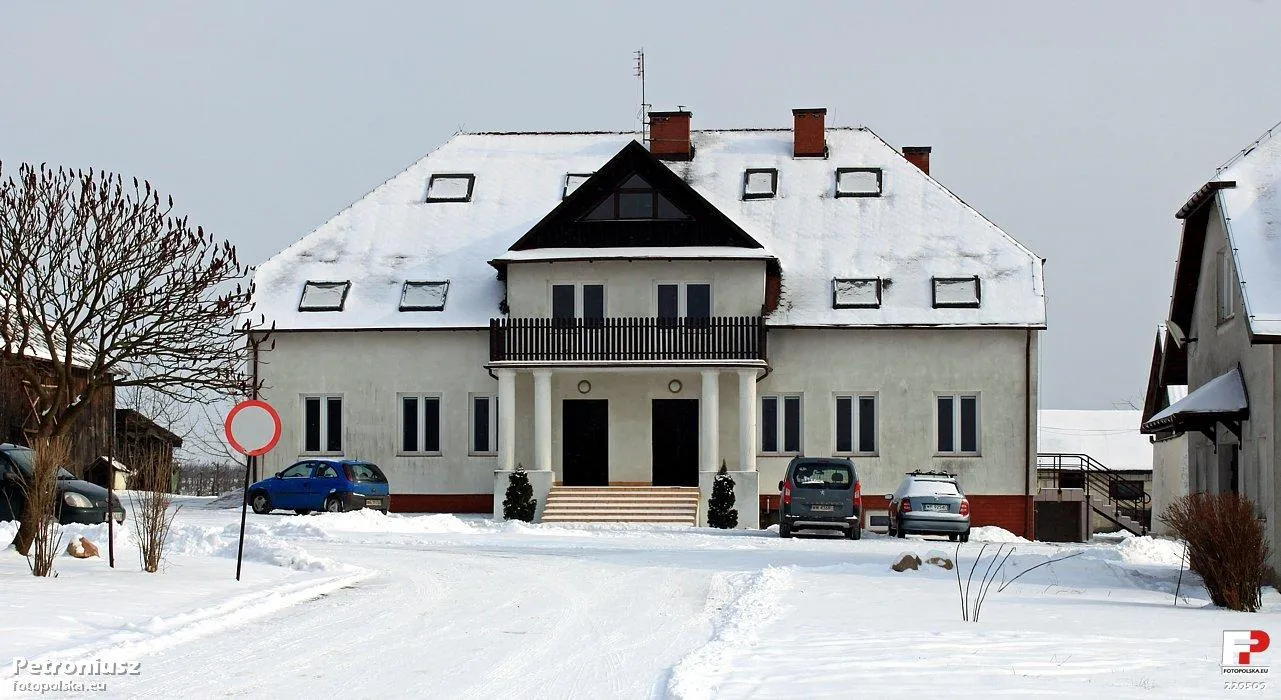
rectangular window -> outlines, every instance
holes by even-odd
[[[404,395],[401,400],[402,410],[402,453],[439,454],[441,450],[440,441],[440,397],[436,395]]]
[[[657,314],[659,318],[671,319],[680,318],[708,318],[712,316],[712,291],[710,283],[662,283],[657,285]]]
[[[880,278],[859,278],[847,279],[835,278],[833,282],[833,299],[832,304],[834,309],[849,308],[879,308],[881,304],[881,297],[882,287]]]
[[[980,279],[976,276],[971,277],[955,278],[932,277],[933,301],[933,308],[978,308],[981,304],[981,288]]]
[[[443,311],[448,293],[449,281],[406,281],[403,285],[399,311]]]
[[[836,197],[880,197],[883,190],[883,177],[881,168],[836,168]]]
[[[333,395],[303,396],[303,453],[342,453],[343,410],[342,397]]]
[[[350,287],[350,281],[332,282],[306,281],[297,310],[314,312],[325,311],[343,311],[346,297]]]
[[[874,454],[876,450],[876,395],[837,395],[836,400],[836,453],[857,454]]]
[[[761,452],[779,454],[802,452],[803,427],[802,408],[802,397],[798,393],[788,395],[770,395],[761,397]]]
[[[750,168],[745,171],[742,198],[746,200],[771,198],[775,197],[777,192],[778,174],[777,169],[767,168],[754,169]]]
[[[1222,322],[1232,318],[1235,310],[1235,285],[1233,277],[1232,258],[1230,249],[1226,248],[1218,252],[1218,320]]]
[[[434,202],[467,202],[471,200],[476,176],[472,174],[432,174],[429,179],[427,193],[425,201],[429,203]]]
[[[564,283],[552,285],[552,318],[557,319],[602,319],[605,315],[605,285],[596,283]]]
[[[497,436],[498,424],[497,397],[473,395],[470,414],[471,424],[471,430],[470,453],[478,455],[496,454],[497,450]]]
[[[568,173],[566,176],[562,195],[562,199],[566,198],[591,177],[592,173]]]
[[[941,454],[976,455],[981,451],[981,415],[978,395],[972,394],[961,395],[942,395],[937,397],[937,452]]]

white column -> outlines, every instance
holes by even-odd
[[[720,467],[719,442],[719,392],[719,372],[715,370],[703,370],[701,374],[700,427],[700,471],[715,472]]]
[[[498,446],[500,470],[508,471],[514,470],[515,465],[515,416],[516,392],[515,371],[510,369],[498,369],[496,373],[498,378],[498,402],[499,410],[498,423],[499,427]]]
[[[552,467],[551,452],[551,425],[552,421],[551,400],[551,370],[533,370],[534,380],[534,470],[545,471],[551,471]]]
[[[739,447],[741,470],[746,471],[757,471],[756,456],[757,410],[756,378],[758,373],[756,369],[738,370],[739,388]]]

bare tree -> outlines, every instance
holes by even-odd
[[[242,332],[249,329],[247,315],[251,308],[250,268],[240,265],[234,248],[173,213],[172,198],[163,198],[149,183],[102,172],[59,169],[23,164],[15,175],[0,174],[0,326],[0,371],[12,371],[31,392],[37,440],[66,434],[93,397],[112,386],[124,389],[139,387],[184,402],[198,402],[207,395],[247,394]],[[13,543],[25,555],[34,535],[24,522]]]

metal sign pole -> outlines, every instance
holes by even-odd
[[[108,544],[109,566],[114,569],[114,510],[113,506],[114,500],[114,482],[116,473],[114,459],[114,446],[115,434],[114,425],[117,417],[113,407],[111,419],[111,431],[107,447],[107,490],[108,494],[106,506],[108,530]]]
[[[236,570],[236,580],[240,581],[244,544],[244,536],[246,527],[248,496],[248,490],[250,483],[250,475],[252,471],[255,457],[247,455],[242,499],[242,508]]]

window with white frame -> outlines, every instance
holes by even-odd
[[[978,394],[951,394],[936,396],[936,446],[938,454],[949,455],[978,455],[981,448],[981,420]]]
[[[419,395],[401,394],[401,419],[402,437],[401,452],[413,454],[441,454],[441,432],[440,428],[441,410],[441,397],[437,394],[429,394]]]
[[[343,397],[339,395],[308,395],[303,397],[303,438],[302,453],[341,453],[343,449]]]
[[[761,396],[760,417],[761,434],[760,451],[765,454],[777,454],[800,453],[802,449],[802,394],[780,394]]]
[[[687,282],[685,283],[658,283],[657,288],[657,316],[661,319],[700,318],[709,318],[712,314],[711,284]]]
[[[497,396],[488,395],[471,395],[470,411],[469,453],[477,455],[497,454],[498,409]]]
[[[551,297],[552,319],[602,319],[605,315],[605,285],[597,283],[561,283],[552,285]]]
[[[866,394],[844,394],[835,396],[835,452],[839,454],[875,454],[877,450],[877,395]]]
[[[1226,248],[1218,252],[1218,320],[1222,322],[1232,318],[1235,310],[1235,283],[1232,264],[1233,260],[1230,249]]]

